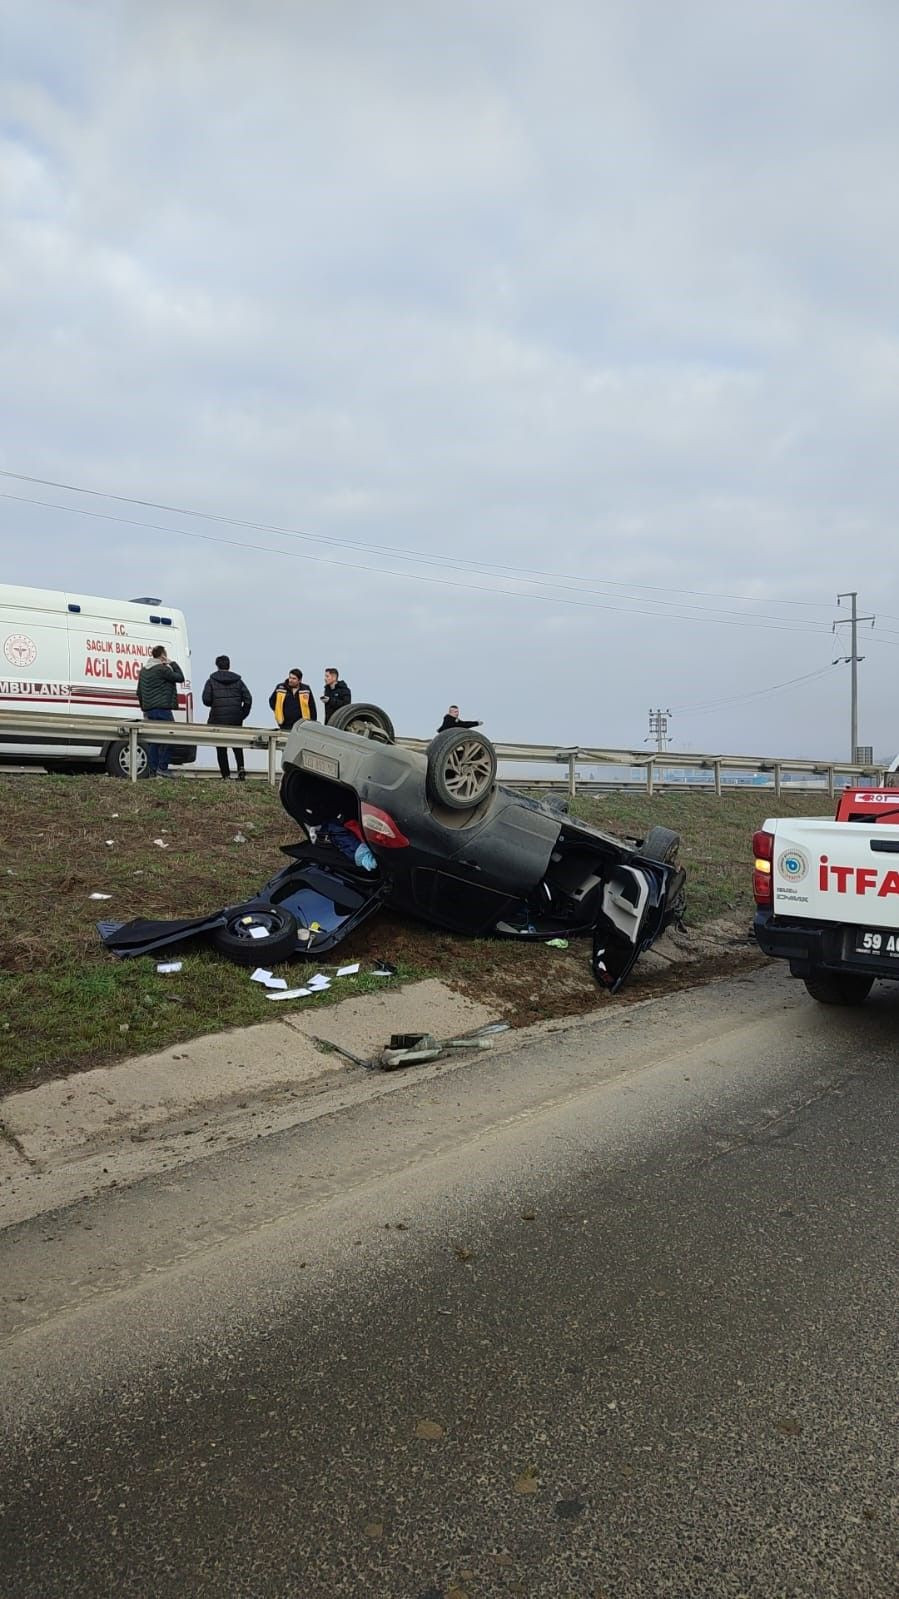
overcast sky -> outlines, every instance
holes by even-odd
[[[293,664],[318,688],[324,665],[337,664],[357,698],[385,704],[402,733],[429,734],[452,699],[498,739],[639,746],[650,706],[670,707],[675,748],[849,756],[849,724],[848,629],[831,637],[837,591],[854,589],[878,623],[861,644],[859,737],[883,756],[899,751],[899,580],[896,567],[899,195],[899,9],[893,0],[540,0],[358,0],[159,0],[114,4],[1,0],[0,323],[4,347],[0,463],[4,470],[235,520],[215,522],[3,478],[0,505],[0,580],[126,597],[153,593],[188,614],[195,684],[226,650],[260,700]]]

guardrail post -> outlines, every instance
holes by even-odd
[[[272,733],[268,739],[268,781],[271,786],[277,786],[277,734]]]
[[[835,780],[835,771],[832,765],[827,768],[828,780],[828,793],[832,799],[835,795],[835,789],[836,785]]]
[[[775,796],[779,798],[781,794],[782,774],[782,767],[780,762],[774,762],[774,790]]]
[[[716,796],[720,798],[722,793],[722,764],[720,759],[714,760],[714,784]]]
[[[136,722],[129,727],[129,775],[131,783],[136,783],[138,779],[138,726]]]
[[[654,791],[654,764],[652,760],[648,760],[646,768],[646,788],[647,794],[651,797]]]
[[[576,796],[576,754],[573,752],[568,755],[568,793],[570,799]]]

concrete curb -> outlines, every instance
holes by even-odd
[[[440,1038],[472,1030],[494,1019],[494,1013],[434,979],[344,1001],[316,1014],[298,1012],[271,1022],[199,1038],[152,1055],[141,1056],[5,1096],[0,1103],[0,1229],[101,1190],[216,1153],[224,1147],[305,1119],[310,1102],[321,1100],[338,1085],[365,1074],[337,1054],[323,1052],[312,1037],[340,1044],[363,1057],[376,1052],[394,1032],[430,1031]]]

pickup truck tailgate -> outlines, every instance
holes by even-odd
[[[781,819],[765,822],[765,830],[774,834],[773,867],[773,914],[878,928],[899,929],[899,826],[840,822],[824,819]]]

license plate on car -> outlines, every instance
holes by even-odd
[[[895,959],[899,963],[899,932],[873,929],[857,931],[855,941],[855,954],[881,959]]]
[[[334,758],[304,750],[301,754],[301,765],[306,769],[326,777],[334,779],[339,779],[339,761]]]

